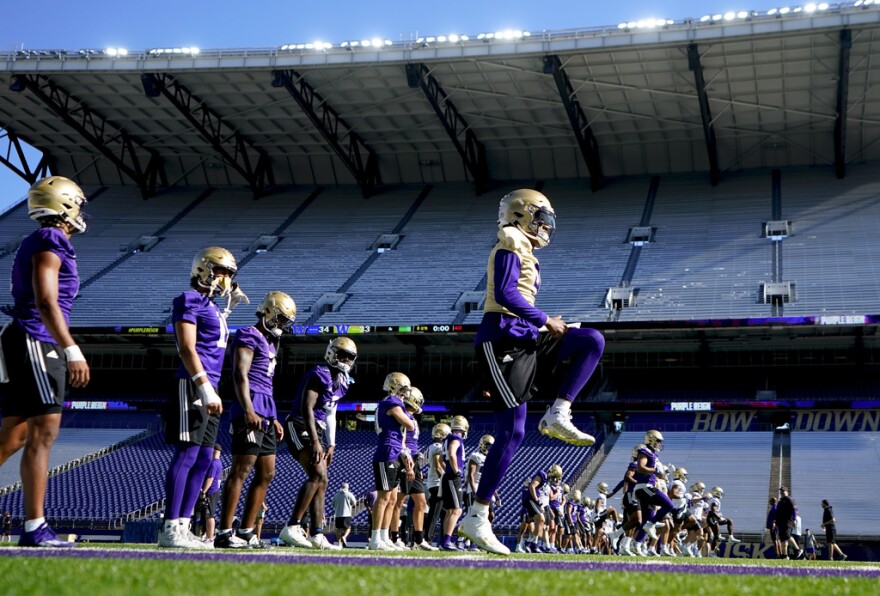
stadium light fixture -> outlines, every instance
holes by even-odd
[[[739,11],[736,16],[741,19],[747,19],[750,15],[751,14],[747,11]]]
[[[829,4],[827,3],[819,3],[818,5],[818,9],[821,11],[827,10],[829,8]]]
[[[728,21],[734,20],[736,17],[736,13],[731,11],[732,12],[728,12],[723,15],[723,20]]]
[[[456,43],[460,41],[460,39],[459,35],[455,34],[450,34],[447,38],[447,40],[451,43]]]
[[[108,48],[103,52],[107,55],[113,57],[117,56],[117,49],[115,48]]]
[[[791,13],[791,8],[787,7],[783,7],[779,9],[778,14],[783,15],[788,14],[790,11]]]
[[[383,41],[379,38],[373,38],[371,41],[371,46],[375,48],[379,48],[384,47],[384,45]]]

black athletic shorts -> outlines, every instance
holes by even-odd
[[[286,430],[284,440],[294,458],[298,460],[299,453],[310,448],[312,443],[311,439],[303,421],[294,417],[288,417],[285,421],[285,426]],[[323,440],[323,430],[320,426],[316,425],[319,440]]]
[[[389,462],[373,462],[373,466],[375,485],[377,491],[391,491],[398,487],[400,483],[400,477],[406,474],[400,468],[400,463],[396,460]]]
[[[261,430],[248,430],[243,416],[233,420],[231,424],[232,442],[232,455],[270,456],[276,454],[277,448],[276,428],[272,420],[262,419],[263,424]]]
[[[35,416],[60,413],[67,393],[67,362],[63,351],[58,345],[33,339],[18,324],[10,323],[3,333],[0,355],[4,360],[9,383],[0,383],[0,396],[3,416],[19,416],[27,418]]]
[[[552,338],[546,333],[541,333],[537,341],[505,339],[482,343],[475,346],[476,358],[479,364],[482,389],[489,392],[493,407],[497,410],[515,408],[529,400],[540,388],[550,394],[548,388],[544,386],[552,376],[553,370],[547,364],[555,364],[555,360],[561,345],[561,338]]]
[[[423,475],[421,469],[418,465],[414,465],[414,480],[408,480],[405,471],[405,462],[406,456],[401,455],[399,461],[401,465],[399,477],[400,492],[405,495],[422,494],[426,494],[426,487]]]
[[[219,416],[208,414],[206,404],[194,404],[197,400],[194,383],[189,379],[178,379],[176,394],[169,399],[166,407],[164,420],[165,424],[165,441],[170,444],[187,443],[207,447],[212,447],[216,444],[219,428]]]
[[[788,541],[791,536],[791,527],[786,523],[781,524],[777,526],[777,539],[783,542]]]
[[[223,490],[219,490],[214,493],[206,495],[207,505],[207,516],[212,518],[216,515],[217,509],[218,504]]]
[[[443,506],[445,510],[459,509],[463,509],[462,480],[459,475],[450,475],[444,474],[441,480]]]
[[[836,544],[836,526],[826,526],[825,530],[826,538],[826,543],[830,545],[831,544]]]
[[[335,517],[335,528],[338,530],[343,530],[351,528],[352,524],[351,517]]]

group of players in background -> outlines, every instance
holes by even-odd
[[[273,380],[280,337],[292,327],[298,309],[291,295],[279,290],[269,292],[257,307],[255,324],[236,331],[230,351],[236,400],[232,401],[232,470],[223,492],[221,517],[213,544],[194,536],[189,524],[213,459],[223,410],[218,388],[230,337],[226,316],[239,304],[251,302],[234,279],[239,269],[231,252],[216,246],[197,251],[189,272],[189,287],[173,300],[171,319],[181,362],[165,414],[166,440],[175,450],[165,475],[165,512],[158,540],[159,547],[188,549],[253,547],[259,543],[253,527],[274,474],[277,445],[282,440],[307,474],[281,538],[285,543],[316,548],[339,548],[324,537],[324,505],[328,474],[335,448],[336,405],[347,393],[358,352],[353,340],[340,336],[329,341],[324,360],[302,378],[290,413],[283,422],[276,408]],[[573,425],[570,406],[596,369],[605,345],[601,334],[548,315],[534,305],[542,281],[535,251],[550,244],[556,230],[556,214],[547,198],[537,190],[521,189],[506,194],[499,203],[497,241],[488,258],[485,312],[475,338],[475,356],[481,372],[477,394],[495,413],[495,436],[481,443],[481,478],[466,480],[464,443],[469,423],[456,415],[428,472],[428,487],[420,477],[418,414],[424,397],[401,372],[387,375],[384,388],[388,394],[376,411],[377,448],[373,461],[377,492],[369,549],[398,549],[389,529],[398,522],[404,493],[420,511],[432,511],[427,499],[442,499],[444,514],[440,547],[451,551],[454,531],[482,550],[506,556],[511,551],[495,537],[491,523],[491,504],[525,434],[527,403],[534,393],[538,376],[558,388],[554,401],[539,423],[539,432],[575,445],[590,446],[596,440]],[[24,447],[21,470],[25,496],[25,527],[20,546],[71,546],[46,524],[44,509],[49,453],[59,431],[63,401],[69,387],[85,387],[91,378],[87,360],[69,332],[69,319],[80,282],[71,236],[87,231],[86,196],[76,183],[58,175],[37,181],[28,192],[28,214],[40,227],[21,242],[13,262],[11,322],[3,331],[0,369],[3,417],[0,429],[0,464]],[[246,496],[241,522],[233,532],[233,520],[244,482],[252,472],[254,477]],[[424,528],[413,528],[416,548],[434,549],[424,538]],[[465,517],[463,487],[469,495]],[[301,525],[308,512],[310,528]]]
[[[733,521],[720,512],[724,490],[717,485],[707,492],[704,482],[696,482],[687,488],[688,477],[686,468],[662,464],[657,456],[662,449],[663,437],[659,431],[652,430],[645,434],[644,443],[636,446],[622,479],[612,490],[605,481],[597,484],[595,499],[562,483],[563,471],[559,465],[551,465],[547,471],[540,470],[525,480],[522,490],[522,510],[517,552],[585,554],[616,554],[630,556],[664,556],[713,557],[720,541],[740,542],[734,535]],[[622,503],[620,511],[610,505],[609,500],[622,490]],[[728,532],[725,538],[721,533],[722,526]]]

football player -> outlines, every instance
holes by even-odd
[[[643,524],[636,536],[636,542],[642,543],[646,534],[653,540],[658,540],[658,535],[655,529],[672,509],[673,505],[666,493],[657,489],[657,467],[659,463],[657,455],[662,449],[664,437],[658,430],[650,430],[645,435],[645,447],[638,449],[637,467],[635,477],[637,484],[635,488],[635,495],[642,508]],[[653,506],[657,509],[652,511]]]
[[[404,467],[405,476],[402,480],[395,507],[395,512],[391,527],[396,527],[399,522],[401,509],[407,496],[411,497],[413,505],[411,518],[413,526],[413,547],[417,550],[435,551],[438,549],[424,540],[424,524],[427,507],[425,481],[421,471],[422,463],[422,455],[418,448],[419,428],[415,416],[421,414],[424,401],[424,397],[421,391],[416,387],[411,387],[409,393],[403,400],[406,407],[406,412],[415,425],[415,431],[406,433],[404,450],[401,455],[401,462]],[[396,537],[392,537],[392,541],[399,546]]]
[[[717,505],[715,515],[713,521],[716,528],[720,529],[720,526],[726,526],[728,533],[727,540],[732,543],[742,542],[734,536],[733,521],[728,517],[724,516],[721,512],[721,503],[724,493],[723,488],[719,486],[714,486],[710,492],[711,496],[709,500],[709,509],[712,510],[713,505]],[[720,538],[720,534],[716,531],[716,543]],[[708,514],[707,521],[708,523]]]
[[[259,509],[264,501],[269,485],[275,474],[277,443],[284,438],[284,428],[278,420],[272,381],[275,373],[278,347],[282,334],[289,333],[296,317],[297,309],[294,300],[284,292],[270,291],[256,310],[257,324],[237,330],[233,344],[233,374],[236,399],[232,405],[232,469],[224,487],[220,529],[214,540],[214,548],[238,548],[259,547],[260,541],[254,530]],[[243,484],[256,466],[256,474],[248,490],[240,528],[233,534],[232,525]],[[327,540],[322,536],[316,540]]]
[[[159,536],[159,546],[183,548],[213,548],[213,544],[204,544],[189,532],[189,522],[207,470],[213,457],[213,447],[216,442],[222,405],[217,390],[229,335],[225,317],[234,305],[249,301],[233,279],[237,272],[237,264],[232,254],[226,249],[214,246],[198,252],[191,266],[190,289],[173,300],[172,318],[181,364],[176,374],[178,381],[177,395],[169,401],[166,413],[166,440],[175,446],[175,452],[166,475],[166,507],[163,528]],[[227,298],[227,310],[222,313],[214,301],[214,297]]]
[[[475,348],[481,371],[483,395],[493,400],[498,430],[495,445],[488,455],[473,511],[463,521],[460,531],[482,549],[497,554],[507,555],[510,551],[495,537],[488,519],[488,509],[492,496],[498,488],[524,436],[528,400],[531,395],[536,370],[547,372],[555,369],[557,364],[570,359],[571,365],[561,382],[556,401],[539,423],[540,432],[576,445],[590,446],[595,442],[594,438],[576,428],[571,421],[571,403],[586,384],[596,367],[604,349],[604,337],[595,330],[570,328],[558,317],[550,317],[533,305],[540,286],[540,269],[534,251],[550,244],[556,228],[556,215],[546,196],[534,190],[520,189],[505,195],[500,201],[498,241],[489,256],[487,268],[487,293],[483,318],[475,337]],[[542,326],[549,332],[543,336],[539,332]]]
[[[278,536],[288,546],[337,550],[342,546],[330,544],[323,535],[323,531],[325,494],[328,482],[328,470],[332,463],[335,448],[336,412],[338,402],[343,399],[353,381],[350,375],[358,354],[355,342],[346,337],[338,337],[329,341],[324,357],[325,363],[314,366],[300,381],[290,413],[285,422],[286,430],[284,440],[291,454],[307,474],[307,480],[300,488],[287,525]],[[302,521],[308,511],[313,531],[311,539],[302,525]],[[323,443],[325,435],[327,443],[326,450]]]
[[[558,527],[561,520],[559,513],[562,507],[563,500],[561,478],[562,480],[562,468],[557,465],[552,465],[548,472],[548,483],[546,487],[546,492],[545,525],[547,533],[547,540],[544,547],[552,554],[557,554],[556,541],[556,536]]]
[[[40,226],[22,241],[13,260],[11,290],[15,306],[3,309],[13,320],[0,330],[0,394],[2,398],[2,425],[0,429],[0,466],[12,455],[24,447],[20,469],[23,488],[25,521],[19,546],[50,547],[73,547],[74,543],[60,540],[44,519],[44,507],[50,451],[59,432],[62,408],[68,385],[77,388],[86,386],[90,379],[90,370],[85,358],[69,332],[69,318],[79,285],[75,251],[70,241],[72,236],[86,232],[85,195],[76,183],[59,175],[38,180],[28,191],[28,216]]]
[[[443,519],[442,512],[442,497],[440,493],[440,486],[445,467],[442,456],[442,447],[444,439],[451,432],[451,428],[446,423],[438,423],[432,429],[432,442],[427,451],[427,487],[429,496],[428,501],[428,512],[425,524],[427,539],[433,540],[436,530],[437,522]]]
[[[462,489],[465,457],[464,444],[469,428],[469,423],[465,417],[459,415],[453,417],[450,426],[451,432],[444,440],[443,446],[444,474],[441,480],[441,492],[443,500],[443,506],[446,512],[443,522],[443,538],[440,546],[441,550],[454,551],[459,550],[452,540],[452,535],[461,513],[463,500]]]
[[[600,552],[600,546],[606,542],[606,531],[608,527],[605,521],[612,520],[613,522],[610,526],[612,530],[615,524],[620,520],[616,510],[607,504],[607,495],[610,494],[608,484],[604,482],[600,482],[597,487],[597,495],[593,509],[593,521],[595,525],[595,534],[592,546],[594,552]]]
[[[414,432],[416,425],[413,418],[407,415],[405,401],[409,398],[412,388],[409,378],[402,373],[396,372],[386,376],[383,387],[388,394],[378,405],[375,416],[375,427],[378,443],[373,458],[373,467],[377,493],[377,500],[373,510],[373,524],[368,550],[405,550],[391,541],[389,533],[400,481],[401,472],[399,459],[404,449],[404,434]]]

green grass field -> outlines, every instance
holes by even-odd
[[[311,554],[284,548],[271,551],[175,553],[150,547],[89,547],[63,557],[30,549],[0,548],[0,567],[8,594],[294,594],[298,596],[366,594],[530,594],[540,595],[549,590],[560,591],[649,594],[731,594],[735,593],[838,594],[877,594],[880,590],[880,564],[728,559],[695,560],[673,559],[639,560],[592,556],[516,556],[506,559],[477,554],[453,556],[430,553],[409,553],[371,557],[362,551]],[[755,568],[790,573],[853,573],[842,577],[753,575]],[[563,564],[567,569],[539,568]],[[872,573],[875,577],[855,577],[860,573]],[[172,560],[149,559],[160,555]],[[483,568],[478,565],[502,566],[498,568]],[[525,570],[516,566],[531,565]],[[683,572],[673,571],[679,565]]]

